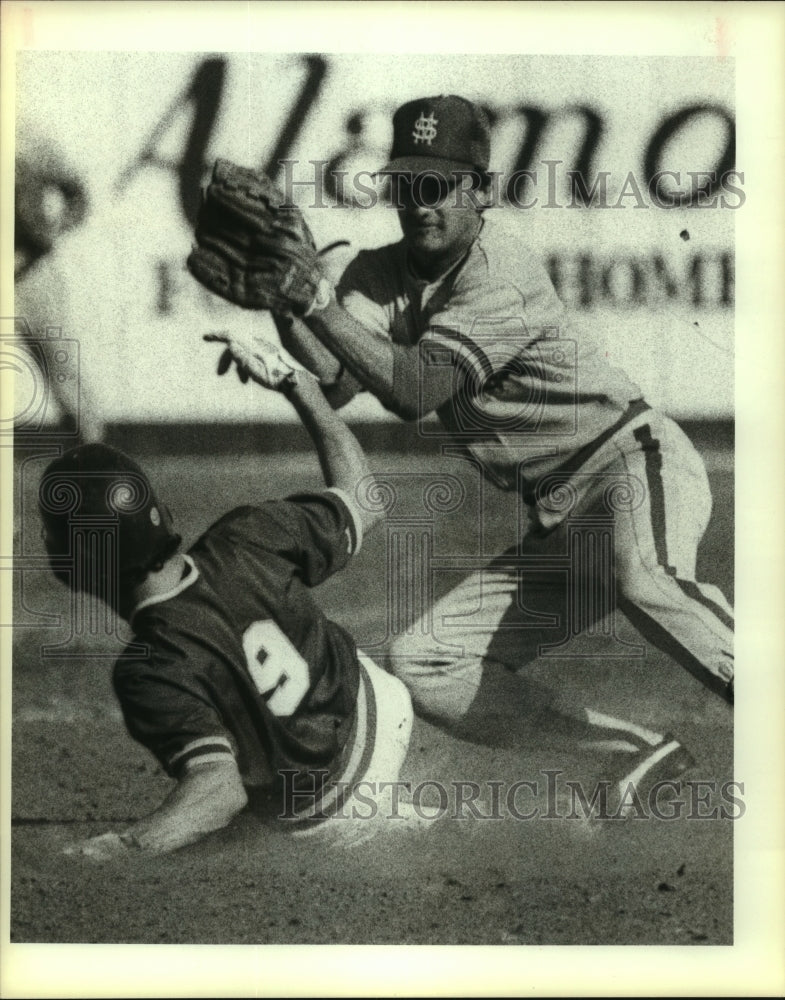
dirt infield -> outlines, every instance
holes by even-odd
[[[402,778],[414,787],[437,782],[449,791],[448,808],[413,831],[391,819],[377,838],[354,846],[300,840],[246,812],[226,830],[172,856],[133,859],[105,866],[62,857],[58,850],[69,841],[115,827],[152,809],[170,785],[151,757],[127,737],[109,684],[115,638],[88,636],[69,641],[63,655],[41,656],[41,647],[68,639],[53,614],[69,621],[68,596],[41,571],[29,569],[17,591],[15,639],[13,673],[13,806],[11,942],[407,944],[730,944],[733,940],[733,818],[723,818],[718,789],[733,778],[732,720],[727,707],[649,646],[643,658],[581,661],[579,639],[558,659],[531,665],[532,677],[602,701],[607,710],[678,735],[698,760],[681,795],[681,814],[588,824],[579,818],[548,817],[548,781],[578,780],[588,784],[601,777],[602,761],[551,755],[524,735],[516,749],[490,748],[459,741],[418,719]],[[259,463],[238,460],[152,456],[145,463],[161,493],[167,497],[188,543],[227,507],[319,482],[314,462],[281,456]],[[385,603],[384,533],[371,536],[350,570],[319,588],[324,607],[367,645],[376,641]],[[702,578],[717,584],[732,598],[732,480],[726,459],[709,467],[716,508],[700,557]],[[26,554],[35,553],[34,467],[20,484]],[[471,506],[439,538],[444,546],[471,535]],[[475,782],[480,788],[475,811],[460,805],[456,782]],[[491,551],[508,536],[510,525],[488,524],[484,544]],[[530,797],[505,798],[516,781],[537,784]],[[402,469],[401,459],[381,458],[372,464]],[[619,618],[622,637],[638,641],[628,624]],[[493,810],[493,782],[500,789],[502,808]],[[743,803],[724,811],[737,817]]]

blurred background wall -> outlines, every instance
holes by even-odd
[[[732,60],[686,58],[328,55],[20,51],[17,66],[17,149],[51,149],[83,190],[78,217],[68,216],[68,194],[56,185],[46,195],[54,222],[66,217],[50,250],[30,264],[17,284],[16,315],[29,321],[33,338],[69,341],[66,351],[47,350],[53,379],[63,356],[101,423],[242,423],[260,419],[258,395],[214,376],[215,351],[200,340],[203,332],[247,326],[273,331],[268,317],[235,309],[202,291],[184,269],[201,185],[218,155],[268,170],[294,182],[294,200],[303,208],[319,245],[348,238],[352,253],[399,238],[396,213],[386,205],[366,206],[381,189],[369,175],[384,164],[391,137],[390,113],[405,100],[428,94],[459,93],[486,106],[493,124],[492,170],[503,172],[497,208],[532,253],[541,256],[566,304],[598,331],[612,360],[628,369],[652,403],[683,419],[728,421],[733,413],[734,213],[745,201],[742,178],[726,173],[734,167],[734,81]],[[18,368],[17,413],[41,407],[43,420],[57,419],[56,396],[40,392],[34,371]],[[345,412],[361,422],[392,419],[365,393]],[[568,171],[577,171],[597,194],[591,207],[576,207]],[[291,421],[292,410],[272,395],[264,404],[264,419]],[[646,186],[657,171],[668,171],[659,186],[660,204],[654,204]],[[505,186],[514,170],[523,171],[514,190]]]

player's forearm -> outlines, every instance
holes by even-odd
[[[127,846],[152,853],[165,853],[195,842],[208,834],[226,826],[247,804],[247,796],[235,765],[202,765],[187,773],[172,792],[152,814],[136,823],[120,836]]]
[[[368,389],[388,408],[406,420],[418,416],[416,390],[419,367],[419,348],[393,344],[388,337],[364,326],[335,301],[331,301],[327,306],[304,319],[308,329],[329,351],[333,353],[364,387]]]
[[[299,374],[294,387],[287,394],[314,443],[326,485],[340,489],[354,498],[358,483],[371,474],[365,454],[355,436],[343,420],[332,408],[315,379],[306,374]],[[365,530],[378,518],[360,508]]]
[[[332,407],[336,409],[345,405],[363,388],[356,378],[348,372],[344,364],[321,343],[301,320],[294,317],[281,316],[274,314],[273,317],[282,345],[290,354],[319,379],[325,396]]]
[[[343,365],[314,335],[302,321],[294,317],[272,314],[283,347],[298,361],[318,378],[323,385],[334,383],[342,373]]]
[[[227,825],[247,804],[247,796],[234,760],[229,763],[213,763],[201,765],[188,772],[159,808],[121,833],[113,832],[102,834],[66,847],[62,853],[71,856],[82,857],[98,862],[110,861],[140,850],[150,854],[166,853],[187,845]]]

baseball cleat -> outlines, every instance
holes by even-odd
[[[613,780],[609,795],[609,811],[620,817],[629,816],[646,809],[651,795],[656,786],[666,787],[667,783],[677,781],[683,773],[695,764],[695,760],[686,748],[672,736],[666,735],[658,744],[647,746],[632,754],[625,755],[624,774],[619,778]]]

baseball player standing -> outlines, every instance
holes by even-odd
[[[227,239],[229,216],[218,212],[219,224],[205,210],[189,265],[196,277],[217,293],[248,308],[271,308],[287,350],[318,375],[332,405],[341,406],[362,388],[371,391],[390,411],[409,421],[435,413],[454,444],[495,487],[519,494],[528,524],[517,544],[461,583],[391,644],[392,667],[410,690],[416,711],[467,738],[493,739],[504,712],[525,726],[560,706],[558,691],[534,701],[522,668],[537,655],[543,632],[531,627],[532,611],[544,592],[542,578],[522,568],[527,561],[547,574],[548,561],[569,553],[574,526],[590,518],[612,527],[611,550],[574,568],[568,585],[574,602],[559,613],[575,612],[584,629],[617,605],[643,634],[729,703],[733,701],[732,610],[719,589],[696,581],[696,549],[709,520],[711,499],[703,462],[678,425],[648,404],[638,386],[599,353],[591,332],[568,316],[547,275],[524,242],[503,229],[487,208],[490,129],[482,110],[459,96],[424,97],[401,106],[393,116],[393,150],[385,171],[394,187],[403,239],[355,256],[334,291],[321,275],[313,247],[279,249],[267,235]],[[577,724],[555,710],[549,713],[555,730],[598,742],[617,741],[619,788],[677,776],[693,761],[678,739],[586,709]],[[434,633],[446,626],[447,649]]]
[[[315,443],[328,489],[232,510],[209,528],[187,553],[182,551],[167,508],[159,502],[143,470],[123,452],[97,443],[74,448],[51,463],[40,484],[39,499],[51,569],[74,590],[103,599],[133,626],[134,640],[114,666],[114,685],[130,735],[150,750],[177,785],[156,811],[124,830],[90,838],[65,850],[101,861],[133,850],[155,853],[175,850],[227,825],[257,794],[302,832],[344,825],[321,821],[346,814],[357,781],[395,781],[407,750],[412,720],[411,700],[403,684],[358,653],[350,634],[322,614],[310,589],[344,567],[358,549],[375,516],[357,506],[353,492],[369,471],[355,438],[325,399],[314,377],[288,364],[276,347],[256,341],[251,351],[236,339],[213,335],[228,344],[221,366],[224,371],[235,361],[241,374],[284,393],[293,403]]]

